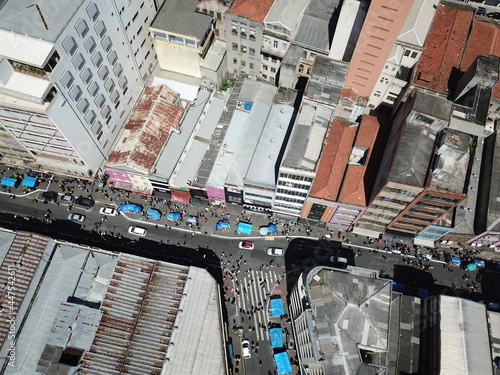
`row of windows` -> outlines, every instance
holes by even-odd
[[[292,188],[302,189],[305,190],[309,190],[310,186],[311,185],[305,184],[301,184],[293,182],[281,180],[279,180],[278,183],[279,186],[284,186]]]
[[[388,202],[400,205],[407,205],[408,203],[409,202],[405,201],[399,199],[382,196],[379,196],[377,199],[381,201]]]
[[[296,181],[301,181],[310,182],[314,181],[312,177],[307,177],[299,175],[290,174],[286,173],[280,173],[279,178],[282,179],[288,179]]]
[[[425,202],[421,201],[420,201],[416,203],[416,206],[423,207],[425,207],[438,210],[445,211],[449,210],[451,208],[448,206],[438,205]]]
[[[442,202],[453,204],[457,204],[460,200],[460,199],[453,198],[441,196],[439,196],[431,194],[425,194],[423,198],[426,199]]]
[[[394,225],[390,227],[391,229],[403,231],[405,232],[416,233],[419,231],[414,229],[398,226],[399,225]]]
[[[368,211],[364,214],[371,217],[376,217],[388,220],[392,220],[394,217],[390,215],[386,215],[382,213],[377,213],[370,211]]]
[[[375,204],[372,204],[370,207],[374,209],[379,209],[385,211],[396,213],[398,214],[401,210],[389,207],[379,205]]]
[[[294,196],[298,196],[305,197],[307,196],[307,192],[303,192],[291,190],[278,188],[276,193],[283,194]]]
[[[274,207],[277,207],[292,210],[296,211],[300,211],[301,209],[300,207],[290,204],[280,202],[276,202],[274,205]]]
[[[305,199],[300,199],[283,196],[278,196],[274,199],[277,201],[284,201],[288,202],[297,203],[303,204],[304,200]]]
[[[412,215],[404,214],[403,217],[409,219],[419,221],[430,223],[431,223],[436,219],[432,219],[419,217]]]
[[[413,208],[410,208],[409,212],[419,214],[430,216],[438,217],[442,215],[442,213],[437,212],[433,212],[425,210]]]
[[[272,73],[276,73],[277,70],[275,69],[277,68],[271,67],[270,70]],[[266,65],[264,65],[262,66],[263,70],[268,70],[268,66]]]
[[[383,190],[393,193],[403,195],[411,197],[415,197],[418,196],[419,193],[414,191],[398,188],[387,187]]]
[[[248,49],[248,53],[251,55],[255,55],[256,51],[255,48],[249,47],[251,48],[246,48],[248,47],[244,45],[240,45],[240,50],[242,53],[246,53]],[[238,50],[238,44],[236,43],[232,43],[232,49],[236,51]]]

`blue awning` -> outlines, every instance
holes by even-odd
[[[474,264],[475,263],[477,267],[485,267],[485,262],[481,260],[476,260],[478,259],[474,260]]]
[[[27,176],[23,179],[22,184],[22,186],[31,187],[35,187],[35,186],[37,182],[37,178],[29,176]]]
[[[283,352],[274,355],[274,360],[275,360],[278,372],[279,375],[285,375],[291,373],[292,371],[291,365],[288,356],[287,352]]]
[[[247,234],[247,235],[251,234],[253,226],[251,224],[243,222],[239,222],[238,224],[238,228],[237,229],[238,233]]]
[[[422,298],[426,298],[429,297],[430,293],[427,289],[419,288],[417,291],[417,293],[418,297]]]
[[[227,230],[231,227],[230,226],[228,222],[220,221],[216,223],[216,230]]]
[[[278,316],[285,315],[284,307],[283,302],[281,298],[277,298],[275,299],[271,299],[270,302],[270,310],[271,316]]]
[[[159,210],[153,208],[149,208],[147,211],[147,215],[148,215],[154,220],[159,220],[161,216],[161,214]]]
[[[394,282],[392,284],[392,290],[398,292],[404,293],[406,288],[406,285],[402,283]]]
[[[461,262],[460,258],[452,256],[450,258],[450,262],[453,263],[461,263]]]
[[[13,178],[3,177],[1,180],[0,184],[6,186],[11,187],[15,187],[17,183],[17,179]]]
[[[182,216],[179,212],[171,212],[167,214],[167,219],[174,220],[181,220]]]
[[[132,204],[128,203],[129,204],[123,204],[119,207],[119,211],[122,212],[129,212],[127,211],[138,213],[142,212],[142,207],[139,205]]]
[[[274,348],[279,348],[283,347],[283,332],[281,328],[273,328],[269,330],[271,345]]]

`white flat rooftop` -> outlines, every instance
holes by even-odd
[[[5,30],[0,29],[0,55],[9,59],[43,68],[55,50],[54,44],[49,42]]]

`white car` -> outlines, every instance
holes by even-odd
[[[244,359],[248,359],[251,358],[251,354],[249,341],[248,339],[244,339],[243,341],[242,339],[242,354]]]
[[[240,241],[239,246],[240,249],[244,249],[253,250],[254,248],[254,243],[250,241]]]
[[[147,233],[147,229],[141,227],[135,226],[130,226],[127,233],[139,236],[145,236]]]
[[[267,254],[271,256],[282,256],[284,255],[284,251],[283,248],[277,247],[269,247],[267,250]]]
[[[118,215],[118,211],[114,208],[110,207],[102,207],[99,212],[101,215],[112,216],[116,216]]]
[[[73,213],[75,214],[70,214],[68,217],[69,220],[77,222],[82,223],[85,221],[86,217],[85,215],[79,214]]]

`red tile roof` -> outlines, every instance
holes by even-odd
[[[418,63],[417,69],[414,80],[415,84],[442,92],[447,93],[449,78],[454,68],[460,69],[463,54],[466,46],[469,33],[474,14],[473,10],[468,10],[461,8],[445,5],[440,5],[437,10],[427,37],[423,52]]]
[[[274,0],[235,0],[229,11],[230,14],[243,16],[248,18],[257,22],[263,22],[266,16],[274,2]]]
[[[356,90],[350,87],[344,87],[341,92],[341,97],[344,98],[348,98],[355,102],[358,96]]]
[[[354,146],[365,147],[369,147],[367,158],[367,160],[364,165],[348,165],[339,196],[338,201],[342,203],[363,206],[368,206],[369,193],[366,190],[367,185],[371,185],[365,183],[365,174],[367,167],[380,127],[380,122],[375,116],[365,115],[360,125]]]
[[[180,130],[180,122],[184,113],[184,109],[175,104],[179,99],[179,94],[175,92],[166,85],[159,85],[147,87],[144,94],[138,103],[115,148],[109,157],[107,165],[115,168],[126,167],[126,170],[134,170],[138,172],[146,174],[150,172],[153,167],[157,157],[173,129]]]
[[[310,196],[330,201],[337,201],[339,190],[350,155],[357,130],[357,126],[353,123],[347,120],[335,118],[332,122],[326,138],[315,179],[310,192]]]

